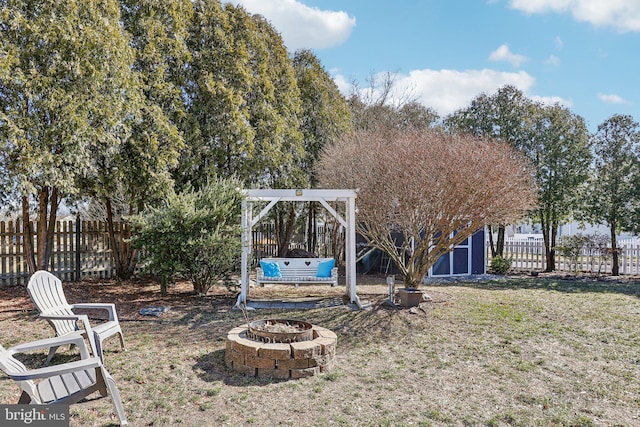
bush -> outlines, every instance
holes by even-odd
[[[577,275],[583,250],[586,247],[590,245],[591,237],[578,233],[574,235],[561,236],[559,240],[559,244],[554,247],[554,248],[558,253],[566,258],[570,263],[572,272]]]
[[[496,274],[504,275],[504,274],[508,273],[511,268],[512,260],[509,258],[505,258],[499,255],[491,259],[491,270]]]
[[[141,260],[149,272],[159,277],[163,294],[179,275],[191,281],[197,294],[205,294],[215,282],[222,281],[227,287],[238,286],[232,279],[232,275],[238,271],[241,263],[241,241],[240,218],[242,194],[238,189],[241,185],[238,180],[217,178],[198,191],[187,190],[170,198],[162,207],[150,209],[131,219],[135,227],[134,243],[141,251]]]

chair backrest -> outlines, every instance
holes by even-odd
[[[61,280],[56,277],[47,271],[41,270],[34,273],[30,279],[27,288],[29,295],[39,311],[41,315],[59,315],[64,316],[69,315],[73,315],[72,308],[67,301],[64,293]],[[73,320],[53,320],[47,319],[54,328],[58,336],[64,335],[77,329],[77,323]]]

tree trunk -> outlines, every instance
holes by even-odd
[[[553,256],[551,242],[551,224],[549,218],[543,213],[545,212],[540,212],[540,217],[541,227],[543,235],[543,241],[545,250],[546,272],[551,272],[555,270],[555,257]]]
[[[53,250],[54,235],[57,216],[57,211],[59,203],[59,195],[57,187],[51,188],[44,186],[38,193],[39,205],[37,223],[37,228],[35,232],[29,219],[29,195],[22,195],[22,218],[24,225],[25,256],[27,259],[28,268],[31,274],[38,270],[48,270],[51,264],[51,258]],[[34,236],[36,240],[36,244],[34,244]]]
[[[610,225],[611,240],[612,262],[612,276],[619,276],[619,255],[617,246],[616,229],[615,224]]]
[[[24,195],[22,197],[22,210],[23,232],[23,240],[25,251],[25,256],[30,274],[36,273],[37,269],[35,257],[34,242],[34,234],[29,214],[29,203],[28,196]]]
[[[285,214],[283,210],[278,209],[276,212],[276,235],[278,246],[278,257],[285,257],[288,251],[295,221],[295,207],[290,203],[288,212]]]
[[[488,225],[488,231],[489,241],[492,258],[495,258],[497,254],[493,238],[493,234],[492,227],[491,225]]]
[[[312,253],[316,253],[317,245],[317,219],[316,215],[317,211],[316,209],[315,202],[311,201],[308,208],[307,231],[307,251]]]
[[[131,236],[131,229],[121,222],[120,225],[120,237],[116,238],[115,226],[113,219],[113,208],[110,197],[105,197],[105,206],[107,213],[107,225],[109,232],[109,240],[111,243],[111,251],[116,269],[116,275],[119,279],[126,280],[131,278],[135,270],[136,264],[135,250],[131,250],[131,244],[127,241]]]
[[[496,252],[498,256],[504,257],[505,232],[505,226],[501,224],[498,227],[498,232],[496,248]]]
[[[46,241],[44,257],[43,262],[44,270],[51,264],[51,259],[53,251],[53,246],[55,230],[57,218],[57,211],[59,204],[59,193],[57,187],[54,187],[51,191],[49,213],[48,226],[46,229]]]
[[[37,224],[36,235],[37,250],[36,251],[36,266],[38,270],[46,269],[45,259],[46,251],[46,239],[47,217],[47,213],[49,194],[48,187],[43,187],[39,192],[39,204]]]
[[[130,235],[124,235],[128,229],[124,224],[121,224],[120,232],[121,234],[120,238],[116,238],[111,201],[109,197],[105,197],[105,205],[107,217],[107,223],[111,247],[116,271],[116,275],[119,279],[126,280],[131,278],[135,269],[135,258],[131,249],[130,245],[126,240]]]
[[[555,255],[556,251],[555,250],[557,238],[557,233],[559,224],[555,219],[551,224],[550,234],[551,238],[549,251],[549,255],[547,260],[548,264],[546,265],[551,266],[551,271],[555,271],[556,266],[555,261]]]

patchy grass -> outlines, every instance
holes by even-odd
[[[489,426],[640,426],[640,285],[633,281],[626,283],[522,277],[476,283],[439,283],[424,287],[434,300],[413,311],[394,309],[384,304],[387,288],[384,277],[358,278],[360,298],[372,301],[372,309],[358,312],[345,307],[299,311],[260,310],[249,313],[250,320],[272,317],[296,318],[329,328],[338,334],[337,360],[331,372],[312,378],[284,381],[245,377],[228,370],[224,363],[225,336],[230,329],[246,322],[241,311],[231,309],[235,299],[220,288],[200,299],[176,287],[170,296],[160,299],[149,283],[66,284],[72,302],[89,300],[116,301],[129,351],[119,352],[116,338],[105,341],[105,364],[118,383],[130,423],[134,426],[162,425],[171,426]],[[5,346],[50,335],[51,329],[31,311],[19,311],[27,303],[24,290],[0,290],[0,342]],[[109,399],[96,399],[71,406],[72,426],[107,425],[115,421]],[[324,287],[275,287],[255,290],[253,297],[302,297],[343,291]],[[0,377],[0,403],[15,403],[19,389],[5,377]],[[136,313],[144,305],[171,305],[171,310],[161,318],[143,318]]]

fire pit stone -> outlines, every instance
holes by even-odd
[[[274,338],[268,334],[265,342],[256,337],[252,322],[232,329],[228,332],[226,345],[225,360],[227,367],[244,375],[282,379],[290,379],[302,378],[319,374],[328,371],[332,365],[336,350],[337,335],[328,329],[302,322],[302,327],[312,330],[306,341],[280,342],[270,342]],[[294,322],[297,326],[299,321],[291,321],[287,320],[282,322]],[[268,321],[267,323],[278,322],[278,321]],[[283,339],[288,340],[288,336]]]

